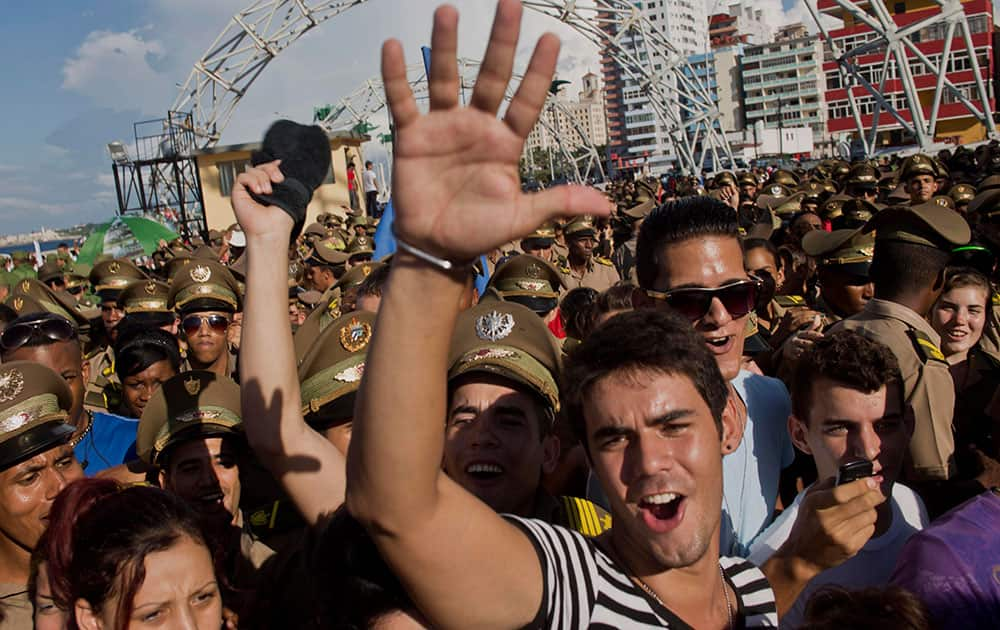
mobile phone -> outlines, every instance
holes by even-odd
[[[871,461],[863,458],[858,458],[849,461],[841,465],[838,472],[836,483],[837,486],[852,482],[858,479],[873,476],[873,465]]]

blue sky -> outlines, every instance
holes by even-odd
[[[0,231],[10,234],[45,227],[61,227],[108,218],[117,210],[106,143],[114,139],[132,142],[132,122],[163,116],[195,63],[238,10],[250,5],[252,0],[99,0],[85,3],[63,2],[10,2],[5,8],[5,20],[0,23],[0,79],[4,87],[0,121]],[[417,61],[419,46],[428,42],[434,0],[373,0],[311,31],[273,61],[243,99],[222,139],[224,144],[256,140],[271,121],[280,116],[309,123],[314,106],[341,98],[378,72],[378,46],[387,36],[401,37],[410,61]],[[561,77],[576,79],[589,69],[598,70],[597,50],[573,32],[548,18],[527,12],[522,42],[532,41],[543,31],[552,30],[564,38],[564,52],[560,65]],[[481,57],[495,3],[491,0],[452,0],[461,12],[460,54],[473,58]],[[765,0],[776,12],[783,1],[794,18],[802,7],[789,0]],[[705,0],[709,8],[726,6],[726,0]]]

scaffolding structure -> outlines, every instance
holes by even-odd
[[[922,151],[929,151],[936,147],[935,139],[943,97],[947,93],[985,127],[990,137],[997,138],[997,131],[990,105],[990,99],[977,57],[967,16],[960,0],[930,0],[941,9],[921,20],[901,26],[896,23],[883,0],[868,0],[856,3],[851,0],[825,0],[826,8],[836,8],[872,30],[872,37],[846,49],[837,44],[822,19],[823,13],[816,0],[804,0],[823,37],[830,57],[837,62],[842,84],[846,89],[849,108],[866,155],[870,157],[874,155],[883,111],[914,139]],[[948,67],[954,55],[962,50],[967,56],[974,79],[974,95],[972,99],[948,78]],[[944,47],[939,61],[935,62],[918,47],[920,32],[936,27],[944,31]],[[921,66],[936,78],[930,104],[930,116],[925,116],[914,77],[914,65]],[[881,53],[883,59],[875,68],[875,83],[863,74],[859,57]],[[871,125],[864,124],[857,89],[874,99],[875,107]],[[902,89],[902,99],[886,98],[886,83],[898,79]],[[961,37],[961,47],[953,48],[955,37]]]
[[[192,130],[192,113],[169,111],[166,118],[138,122],[133,125],[134,145],[131,153],[119,142],[109,144],[119,215],[142,216],[160,221],[169,220],[178,226],[182,237],[187,238],[196,235],[207,236],[202,199],[202,192],[194,154],[197,148],[195,135]]]

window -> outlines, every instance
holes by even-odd
[[[221,162],[216,165],[219,171],[219,189],[222,196],[227,197],[231,195],[233,185],[237,176],[245,170],[250,163],[247,159],[233,161]]]

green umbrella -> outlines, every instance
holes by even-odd
[[[78,258],[78,262],[93,264],[98,255],[105,254],[118,258],[132,258],[151,255],[158,247],[161,240],[168,242],[177,238],[178,234],[158,222],[140,217],[123,216],[115,218],[109,222],[98,226],[89,236],[81,248]]]

